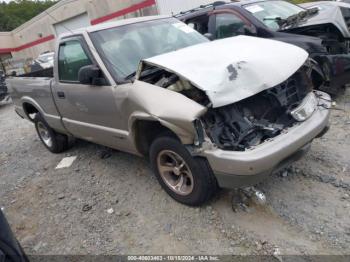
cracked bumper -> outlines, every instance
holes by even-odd
[[[258,183],[271,174],[289,165],[304,155],[310,147],[312,140],[324,134],[328,128],[329,122],[330,111],[324,107],[330,108],[330,96],[322,92],[317,92],[319,98],[319,104],[318,108],[309,119],[287,130],[282,134],[258,146],[253,149],[242,152],[226,151],[219,149],[207,149],[202,154],[208,161],[218,181],[220,187],[227,188],[235,188],[253,185]]]

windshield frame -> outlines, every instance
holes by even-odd
[[[298,8],[300,9],[300,11],[291,15],[296,15],[303,11],[307,11],[308,10],[300,6],[290,2],[281,0],[268,0],[266,1],[259,1],[242,5],[242,8],[244,8],[244,10],[248,12],[256,19],[269,29],[274,31],[278,31],[283,30],[280,26],[278,28],[274,28],[265,23],[265,21],[256,16],[255,13],[249,11],[249,9],[247,9],[247,7],[257,5],[259,5],[259,3],[265,3],[278,2],[282,2]],[[288,18],[286,17],[282,17],[281,16],[282,20]],[[278,24],[277,21],[276,24]]]
[[[155,22],[164,21],[164,23],[173,24],[176,22],[178,23],[182,23],[187,26],[186,24],[176,18],[172,17],[167,17],[163,18],[155,19],[147,21],[142,21],[134,23],[116,26],[103,29],[90,32],[88,32],[88,35],[93,45],[93,47],[104,64],[109,73],[116,83],[117,84],[124,84],[133,82],[136,76],[139,66],[140,63],[135,67],[135,71],[133,72],[134,76],[133,77],[127,76],[122,76],[113,68],[113,64],[110,59],[108,59],[100,46],[98,46],[95,40],[94,34],[98,33],[98,32],[111,30],[119,28],[127,27],[132,26],[138,24],[142,24]],[[202,37],[203,41],[202,43],[209,42],[211,41],[209,40],[198,32],[194,30],[197,35],[198,33],[198,36]],[[155,55],[161,55],[166,53],[168,52],[164,52],[164,53]],[[174,23],[171,22],[174,21]],[[142,60],[139,61],[141,62]]]

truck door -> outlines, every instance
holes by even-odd
[[[57,59],[55,62],[55,82],[53,85],[53,95],[58,109],[62,117],[63,123],[68,131],[76,137],[111,147],[118,148],[122,148],[126,138],[126,132],[119,129],[121,125],[117,122],[120,117],[117,110],[115,97],[114,86],[109,85],[107,79],[105,85],[99,86],[81,84],[78,80],[78,72],[84,66],[97,64],[94,60],[85,41],[82,36],[75,36],[64,40],[59,45]]]

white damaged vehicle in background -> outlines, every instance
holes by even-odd
[[[202,204],[214,195],[218,187],[233,188],[254,185],[272,173],[290,164],[308,150],[313,139],[322,135],[328,130],[330,98],[327,94],[313,90],[309,74],[312,66],[307,53],[301,48],[280,42],[253,37],[241,36],[211,42],[193,29],[173,18],[165,17],[146,17],[126,20],[89,27],[60,37],[55,52],[55,65],[52,78],[33,77],[13,78],[8,80],[16,111],[21,116],[33,121],[39,136],[46,148],[55,153],[61,152],[68,148],[68,140],[75,137],[145,157],[149,160],[159,182],[168,194],[181,203],[194,206]]]

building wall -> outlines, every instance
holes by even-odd
[[[160,14],[169,15],[174,15],[182,11],[186,11],[200,6],[201,5],[209,4],[214,2],[218,0],[156,0],[157,4],[158,10]]]
[[[126,1],[110,0],[90,0],[88,6],[88,11],[93,25],[101,22],[117,20],[136,17],[142,16],[153,15],[157,14],[156,4],[155,0],[130,0]],[[103,20],[107,18],[109,20]]]
[[[11,32],[0,32],[0,51],[1,49],[0,56],[0,70],[5,70],[3,61],[8,59],[11,58],[11,52],[13,45],[14,47],[13,37]]]
[[[13,31],[13,36],[16,50],[12,54],[14,59],[27,58],[35,58],[42,52],[54,50],[55,31],[53,25],[56,23],[85,12],[88,0],[66,0],[60,2],[21,26],[17,28]]]
[[[13,39],[12,32],[0,32],[0,39],[1,39],[0,43],[0,47],[1,49],[5,49],[12,48],[14,44]]]

